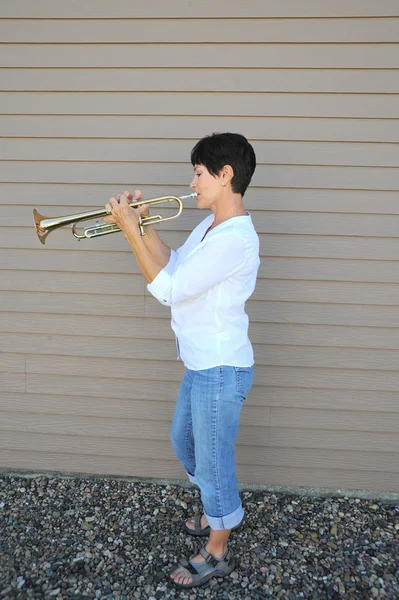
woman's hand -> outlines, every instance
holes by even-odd
[[[105,206],[108,214],[104,217],[104,221],[108,223],[115,223],[125,234],[132,226],[137,227],[140,217],[144,217],[149,215],[149,205],[142,205],[133,210],[134,202],[143,200],[143,196],[141,190],[135,190],[135,194],[134,196],[128,191],[111,198]]]

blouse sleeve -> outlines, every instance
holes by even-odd
[[[198,248],[173,271],[168,268],[169,264],[161,270],[151,283],[147,285],[148,291],[162,304],[166,306],[193,298],[206,292],[214,286],[244,268],[248,268],[256,258],[250,256],[251,252],[244,237],[235,233],[228,236],[214,236],[206,243]]]

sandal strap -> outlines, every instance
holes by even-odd
[[[196,513],[194,519],[194,530],[197,535],[201,533],[202,532],[201,525],[201,515],[200,513]]]
[[[179,560],[178,564],[185,569],[192,575],[196,577],[202,578],[203,576],[215,571],[215,568],[206,561],[199,563],[194,564],[183,559]]]
[[[217,568],[222,571],[230,567],[230,561],[231,555],[228,549],[222,559],[218,559],[213,555],[207,551],[205,547],[202,547],[199,552],[208,564],[209,563],[212,567]]]
[[[178,564],[189,572],[194,575],[198,575],[200,573],[199,572],[191,563],[184,559],[180,560],[179,560]]]

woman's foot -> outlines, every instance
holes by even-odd
[[[221,553],[215,553],[211,554],[203,547],[199,554],[190,558],[188,562],[184,560],[180,561],[179,565],[170,575],[171,580],[179,587],[194,587],[201,586],[214,576],[223,577],[231,572],[234,568],[234,560],[229,551]]]
[[[206,517],[203,513],[202,517],[198,512],[193,519],[188,520],[185,524],[186,531],[191,535],[196,536],[208,536],[210,532],[210,528]]]

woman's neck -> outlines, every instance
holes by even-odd
[[[214,220],[211,227],[215,227],[225,221],[237,216],[244,216],[248,214],[244,207],[242,203],[242,196],[239,194],[232,194],[228,197],[226,196],[213,206],[210,207],[214,215]]]

